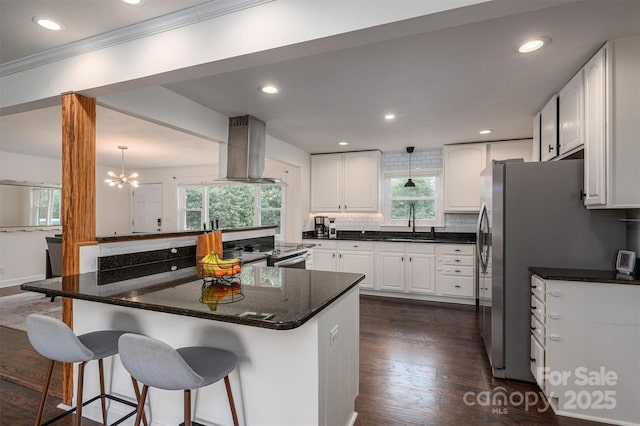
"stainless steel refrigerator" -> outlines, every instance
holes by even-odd
[[[583,188],[583,160],[571,160],[527,163],[507,160],[503,162],[492,162],[482,173],[482,206],[478,222],[477,249],[479,269],[478,292],[480,311],[480,329],[494,377],[534,381],[529,365],[530,357],[530,275],[528,268],[532,266],[566,268],[601,269],[614,269],[616,252],[626,246],[625,224],[619,220],[625,217],[625,210],[586,210],[580,194]]]

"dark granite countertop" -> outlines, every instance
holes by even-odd
[[[60,296],[154,311],[278,330],[297,328],[330,305],[364,278],[362,274],[253,266],[245,265],[237,278],[240,283],[241,294],[222,297],[216,305],[202,303],[203,293],[209,286],[204,286],[204,281],[195,275],[195,267],[168,273],[152,275],[140,278],[98,286],[98,273],[86,273],[72,276],[55,278],[22,284],[20,289],[43,293],[49,296]],[[210,298],[212,293],[206,293]]]
[[[476,233],[435,232],[435,238],[428,232],[417,232],[414,239],[410,232],[390,231],[337,231],[337,240],[373,241],[388,242],[430,243],[467,244],[475,244],[476,238]],[[327,238],[316,238],[314,231],[304,231],[302,237],[304,239],[310,239],[327,240]]]
[[[615,270],[599,270],[577,269],[550,268],[538,267],[529,267],[530,272],[544,279],[549,280],[574,281],[583,282],[592,282],[616,284],[635,285],[640,285],[640,280],[637,271],[635,275],[626,276],[618,274]]]
[[[196,236],[202,234],[202,230],[197,231],[174,232],[160,233],[145,233],[108,236],[99,236],[95,239],[100,243],[106,243],[126,241],[144,240],[153,239],[168,238],[190,236]],[[247,231],[276,228],[278,226],[261,226],[257,227],[244,228],[230,229],[221,229],[222,233]]]

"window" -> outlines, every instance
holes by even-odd
[[[415,207],[416,226],[438,226],[442,225],[440,174],[439,170],[411,176],[416,188],[405,188],[404,185],[407,181],[409,174],[395,173],[386,174],[384,179],[385,199],[384,213],[386,225],[399,226],[408,226],[410,207],[412,203]]]
[[[182,216],[181,230],[201,230],[205,222],[210,229],[211,220],[219,219],[220,226],[228,229],[272,225],[277,226],[276,233],[276,239],[282,239],[283,233],[281,228],[284,218],[284,189],[279,185],[220,184],[208,186],[203,185],[185,186],[180,187],[182,207]]]
[[[59,226],[61,223],[61,210],[60,206],[61,198],[61,189],[57,188],[49,188],[44,187],[40,188],[31,188],[31,224],[37,226],[46,226],[50,225]]]

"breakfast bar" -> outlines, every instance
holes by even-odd
[[[350,425],[355,421],[354,401],[358,393],[359,283],[365,276],[356,274],[244,265],[240,274],[223,284],[197,278],[195,267],[103,284],[99,271],[23,284],[21,289],[43,293],[51,297],[69,297],[74,299],[73,328],[77,334],[104,329],[118,329],[144,334],[163,341],[174,347],[193,346],[213,346],[234,352],[240,359],[239,368],[229,376],[241,425]],[[193,401],[194,420],[205,425],[231,424],[224,386],[215,384],[197,391]],[[147,404],[147,412],[153,424],[179,424],[182,419],[182,399],[178,392],[152,389]],[[114,361],[105,363],[108,392],[135,402],[130,379],[117,356]],[[83,392],[88,396],[98,388],[97,378],[88,371]],[[109,420],[118,418],[127,408],[114,402],[109,408]],[[100,419],[100,407],[88,405],[83,412],[86,417]]]

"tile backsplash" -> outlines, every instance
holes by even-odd
[[[391,228],[382,226],[385,217],[380,213],[319,213],[317,214],[336,218],[336,230],[353,230],[378,231]],[[477,214],[456,213],[452,214],[445,213],[445,226],[436,227],[436,231],[443,232],[475,232]],[[442,169],[443,160],[442,155],[442,147],[423,150],[416,150],[411,156],[411,165],[413,170],[428,169]],[[402,171],[408,170],[409,164],[409,154],[405,151],[394,151],[382,153],[382,166],[383,172]],[[313,214],[311,214],[308,221],[307,230],[313,229]],[[403,230],[403,228],[394,227],[394,230]]]

